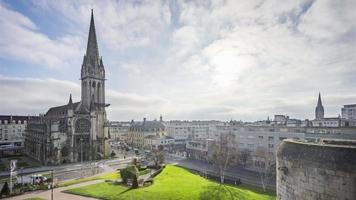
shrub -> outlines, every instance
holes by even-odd
[[[132,165],[130,166],[129,166],[121,170],[120,169],[120,174],[123,182],[126,184],[129,178],[130,179],[134,179],[135,176],[137,180],[138,172],[138,170],[136,166]]]

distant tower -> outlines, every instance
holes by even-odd
[[[324,118],[324,109],[322,104],[320,92],[319,91],[319,95],[317,105],[315,111],[315,117],[316,119],[320,119]]]
[[[105,101],[105,71],[102,59],[99,55],[98,45],[97,42],[94,22],[93,11],[92,9],[91,15],[91,19],[90,24],[88,41],[86,54],[84,55],[82,67],[81,71],[82,93],[81,97],[82,103],[88,110],[94,109],[93,105],[100,110],[100,109],[104,109]]]

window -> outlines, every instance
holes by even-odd
[[[273,148],[274,146],[274,144],[268,144],[269,149],[270,148]]]
[[[259,139],[263,139],[263,136],[258,136]]]
[[[273,141],[274,139],[274,137],[273,136],[269,136],[268,139],[269,141]]]

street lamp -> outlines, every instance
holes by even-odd
[[[80,141],[80,150],[81,148],[80,152],[81,151],[80,155],[81,159],[81,177],[83,177],[83,136],[81,136]]]

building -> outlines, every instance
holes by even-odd
[[[105,124],[105,131],[110,138],[110,141],[116,141],[116,142],[120,141],[124,141],[127,134],[129,130],[131,123],[129,122],[122,122],[110,121]]]
[[[92,11],[91,16],[88,40],[86,53],[84,56],[81,68],[81,101],[73,103],[71,94],[67,104],[50,108],[44,116],[39,120],[28,125],[25,144],[28,155],[40,161],[44,164],[56,164],[82,161],[98,159],[108,156],[110,151],[108,143],[108,135],[105,134],[104,127],[106,121],[106,114],[105,107],[108,106],[105,102],[105,70],[102,58],[99,54],[98,46],[96,36],[93,12]]]
[[[199,140],[192,140],[187,142],[186,145],[186,155],[188,158],[200,160],[204,160],[208,161],[211,157],[212,149],[211,150],[212,145],[215,140],[211,139],[201,139]]]
[[[29,119],[34,118],[38,118],[35,116],[20,116],[4,115],[0,115],[0,155],[9,155],[20,154],[23,152],[24,144],[24,140],[25,130],[27,126]]]
[[[341,114],[342,118],[352,120],[356,120],[356,104],[352,104],[348,105],[344,105],[341,111]]]
[[[216,126],[224,124],[222,123],[224,122],[216,121],[180,121],[174,120],[176,121],[170,121],[166,123],[167,130],[167,134],[175,139],[175,144],[178,145],[182,144],[181,145],[185,146],[186,142],[190,140],[197,140],[211,138],[213,133],[215,132]]]
[[[145,149],[158,149],[161,145],[163,148],[164,149],[169,151],[173,149],[174,143],[174,138],[164,135],[159,135],[161,136],[155,135],[149,135],[144,138],[144,145]]]
[[[324,108],[322,104],[320,92],[319,94],[316,108],[315,109],[315,119],[321,120],[320,119],[324,118]]]
[[[160,137],[168,135],[167,134],[166,128],[164,124],[163,125],[162,117],[160,121],[155,120],[153,121],[149,121],[144,118],[142,122],[136,122],[132,121],[127,136],[127,140],[126,142],[130,145],[134,147],[143,149],[145,146],[145,139],[149,136],[156,136]]]
[[[352,119],[353,116],[355,112],[354,111],[356,106],[354,105],[345,105],[342,109],[342,118],[340,115],[337,117],[324,117],[324,106],[323,108],[320,92],[319,94],[316,108],[315,109],[315,119],[311,121],[312,126],[315,127],[343,127],[356,126],[356,120]]]

